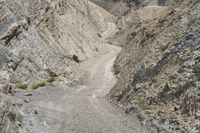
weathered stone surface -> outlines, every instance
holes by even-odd
[[[0,111],[0,123],[2,126],[2,120],[5,129],[9,128],[9,131],[2,130],[5,132],[14,132],[16,122],[19,121],[18,118],[20,110],[16,107],[12,106],[11,102],[7,102],[7,96],[1,92],[8,93],[9,91],[9,83],[14,86],[18,83],[25,83],[29,84],[38,81],[44,80],[53,75],[67,84],[75,84],[78,77],[78,62],[75,61],[73,57],[76,56],[79,62],[106,52],[107,50],[101,44],[101,35],[107,28],[108,22],[112,23],[116,20],[114,16],[87,0],[44,0],[40,1],[36,0],[0,0],[0,76],[0,104],[1,102]],[[3,70],[9,71],[9,76],[5,71]],[[9,123],[15,123],[10,125]]]
[[[6,0],[2,2],[0,11],[2,16],[0,23],[0,44],[4,45],[5,48],[1,46],[0,59],[0,67],[6,66],[14,72],[11,81],[12,83],[28,81],[39,80],[46,78],[49,74],[49,70],[59,75],[61,75],[73,81],[76,80],[76,71],[78,67],[77,63],[74,62],[72,56],[76,54],[81,61],[91,57],[102,53],[106,51],[101,45],[99,33],[100,34],[106,30],[107,22],[111,22],[115,21],[115,17],[98,7],[88,0],[81,1],[77,0],[76,1],[68,0],[66,1],[62,0],[42,1],[28,0],[22,1],[20,0],[15,2],[11,0]]]
[[[181,130],[185,132],[193,131],[193,129],[199,132],[194,125],[198,125],[199,120],[198,116],[200,108],[199,101],[199,93],[200,95],[199,86],[199,60],[200,52],[199,54],[200,40],[200,27],[199,23],[200,17],[199,13],[200,9],[200,4],[198,0],[191,1],[187,1],[179,7],[170,9],[165,16],[163,16],[159,19],[142,26],[138,24],[133,25],[133,34],[130,34],[129,38],[123,46],[124,46],[115,63],[114,69],[119,78],[118,82],[111,91],[109,96],[111,100],[128,107],[132,106],[136,106],[145,112],[148,117],[151,118],[158,120],[156,125],[162,127],[171,132],[181,132]],[[159,122],[162,118],[165,121],[171,120],[173,122]],[[165,123],[171,125],[170,130],[168,126],[164,127]],[[172,125],[177,122],[177,125]],[[176,127],[178,131],[175,131]]]
[[[9,60],[9,55],[10,53],[8,49],[0,45],[0,69],[7,67],[6,66],[6,64]]]
[[[7,109],[8,103],[8,97],[4,94],[1,92],[0,93],[0,130],[1,132],[3,127],[2,126],[2,121],[3,121],[5,117],[4,118],[5,114],[5,113]]]
[[[14,101],[12,101],[11,97],[9,97],[6,95],[0,92],[0,130],[2,133],[6,133],[7,132],[12,133],[17,132],[17,130],[22,124],[22,120],[24,116],[23,112],[21,110],[18,106],[19,105],[14,104]]]
[[[6,93],[8,93],[10,88],[10,76],[7,71],[0,71],[0,91]]]

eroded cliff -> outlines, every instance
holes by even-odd
[[[162,15],[157,19],[143,23],[135,23],[131,26],[132,30],[129,30],[129,34],[124,35],[126,38],[123,44],[124,47],[115,62],[114,69],[119,78],[118,82],[110,92],[109,96],[111,100],[120,105],[127,107],[127,113],[135,112],[139,109],[142,113],[141,119],[147,124],[152,123],[160,127],[159,131],[165,130],[171,132],[199,132],[199,107],[200,109],[199,100],[199,69],[200,64],[199,60],[200,54],[199,48],[200,44],[200,24],[199,20],[200,2],[199,0],[194,0],[190,1],[185,1],[180,5],[167,10],[166,15]]]
[[[33,83],[35,82],[41,85],[43,81],[48,81],[52,82],[52,77],[57,77],[57,80],[65,82],[66,85],[71,85],[75,84],[78,77],[77,71],[78,69],[78,63],[84,60],[106,52],[106,49],[101,44],[101,35],[107,28],[107,22],[115,22],[115,17],[105,11],[91,2],[86,0],[44,0],[40,1],[36,0],[0,0],[0,71],[0,129],[4,132],[12,132],[15,130],[15,126],[20,126],[20,121],[23,114],[19,108],[9,96],[14,93],[14,88],[32,89],[36,88]]]

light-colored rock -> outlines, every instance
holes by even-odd
[[[103,9],[97,6],[88,0],[13,0],[4,0],[0,2],[0,76],[0,122],[3,121],[3,132],[14,132],[16,126],[15,124],[16,120],[20,123],[18,119],[21,115],[20,110],[17,106],[13,106],[10,101],[7,103],[7,96],[1,92],[8,93],[10,83],[14,85],[19,82],[28,84],[37,81],[48,79],[51,74],[58,76],[58,80],[60,79],[67,84],[73,85],[76,83],[79,74],[77,72],[79,65],[73,57],[77,57],[81,62],[88,59],[105,53],[108,50],[102,45],[102,40],[101,35],[107,30],[108,24],[116,21],[115,17]],[[25,95],[30,97],[33,93],[29,93]],[[8,74],[2,70],[10,71]],[[29,102],[26,99],[25,102]],[[3,117],[4,113],[6,117]],[[2,123],[0,125],[2,128]]]
[[[190,0],[182,3],[181,7],[171,8],[166,13],[166,15],[161,16],[156,20],[144,25],[137,23],[130,25],[130,30],[129,34],[122,34],[122,38],[127,37],[127,41],[122,41],[124,47],[115,62],[114,67],[115,73],[118,74],[118,81],[109,94],[111,100],[118,104],[126,106],[139,106],[140,110],[151,113],[146,114],[149,118],[153,117],[156,125],[162,129],[163,128],[170,132],[190,132],[192,128],[199,132],[198,125],[195,125],[195,121],[199,121],[198,116],[200,106],[199,101],[200,90],[199,89],[199,66],[200,62],[199,60],[200,56],[199,52],[200,46],[199,44],[200,40],[200,25],[198,22],[200,19],[199,10],[200,12],[200,5],[199,0]]]
[[[10,88],[10,77],[7,71],[0,71],[0,91],[4,93],[8,93]]]
[[[2,126],[3,123],[2,122],[5,118],[5,116],[4,116],[6,109],[7,111],[7,106],[9,106],[8,101],[9,103],[9,99],[6,95],[1,92],[0,93],[0,130],[1,132],[3,127]]]
[[[0,44],[5,45],[5,48],[11,53],[0,60],[5,60],[4,66],[7,62],[9,68],[13,71],[11,82],[15,83],[18,82],[30,82],[36,80],[46,79],[49,76],[48,69],[56,74],[64,77],[73,82],[76,80],[76,72],[79,65],[72,59],[73,55],[76,55],[81,61],[106,52],[106,50],[101,44],[101,39],[99,35],[105,31],[108,25],[108,22],[115,22],[115,17],[94,4],[87,0],[57,0],[47,1],[21,0],[17,1],[5,0],[3,6],[0,10],[2,16],[6,15],[0,22],[0,28],[2,29],[0,32],[1,39]]]

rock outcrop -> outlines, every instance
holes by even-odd
[[[70,79],[76,78],[74,76],[77,66],[72,59],[73,55],[75,55],[82,60],[93,56],[104,51],[100,44],[100,39],[99,35],[106,29],[107,23],[114,21],[114,17],[113,17],[102,9],[96,6],[92,3],[88,1],[61,1],[63,0],[45,1],[16,1],[6,0],[1,3],[1,16],[3,16],[0,21],[0,37],[1,51],[3,51],[1,58],[1,68],[6,66],[8,70],[13,71],[12,82],[26,81],[44,78],[48,75],[47,69],[48,70],[52,71],[58,75],[62,75]]]
[[[41,81],[53,76],[61,77],[67,84],[74,84],[78,78],[77,70],[78,68],[78,62],[82,61],[95,56],[106,52],[106,49],[101,44],[101,34],[107,29],[108,23],[115,22],[115,17],[91,2],[87,0],[44,0],[40,1],[36,0],[0,0],[0,128],[12,128],[8,131],[2,130],[6,132],[11,132],[14,130],[14,126],[10,125],[6,126],[7,123],[13,123],[8,120],[12,120],[16,120],[18,107],[16,107],[10,96],[14,88],[17,83],[24,83],[29,84],[36,81]],[[10,119],[6,116],[13,117]]]
[[[90,0],[101,7],[105,9],[114,15],[118,17],[121,17],[128,14],[131,10],[136,10],[142,7],[149,6],[172,6],[179,5],[185,1],[183,0]]]
[[[133,35],[137,34],[137,29],[146,25],[151,25],[149,24],[153,23],[159,18],[167,13],[170,8],[169,6],[159,6],[155,5],[153,6],[148,6],[142,7],[137,10],[132,10],[126,15],[122,16],[117,20],[117,24],[120,30],[117,34],[110,39],[110,41],[113,44],[119,45],[123,47],[125,44],[129,42]]]
[[[199,127],[200,107],[199,102],[200,86],[199,84],[200,48],[200,13],[200,0],[191,0],[189,1],[183,1],[181,6],[171,8],[166,11],[166,15],[162,15],[155,20],[145,23],[135,23],[130,26],[129,34],[124,35],[126,41],[122,41],[124,47],[115,62],[114,69],[115,73],[117,74],[119,79],[117,83],[110,92],[109,96],[111,101],[128,108],[126,113],[134,112],[137,108],[141,110],[146,124],[150,121],[159,127],[169,132],[200,132]]]
[[[12,131],[13,133],[18,126],[17,120],[18,122],[22,116],[19,111],[17,105],[15,105],[11,98],[6,94],[10,93],[11,89],[10,82],[10,76],[8,72],[6,71],[0,71],[0,132],[2,132],[3,133],[8,131],[8,130]],[[11,128],[11,130],[10,129],[8,128]]]

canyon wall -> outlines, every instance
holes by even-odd
[[[77,70],[80,62],[87,59],[106,52],[106,49],[101,44],[101,35],[107,28],[107,22],[115,22],[115,17],[105,11],[88,0],[0,0],[0,129],[4,132],[11,132],[15,130],[15,126],[20,126],[16,121],[20,121],[21,117],[23,114],[12,99],[9,96],[14,93],[14,90],[17,84],[29,84],[47,79],[50,77],[55,76],[62,81],[69,85],[75,84],[75,83],[78,78]],[[10,129],[5,129],[8,127],[13,127]]]
[[[191,131],[198,132],[200,112],[199,97],[200,93],[199,89],[200,85],[199,73],[200,67],[200,39],[200,21],[200,0],[192,0],[190,1],[184,1],[181,5],[170,8],[163,14],[156,19],[149,21],[130,24],[128,34],[118,34],[119,37],[123,35],[124,41],[121,41],[123,48],[121,52],[118,56],[114,66],[114,71],[118,78],[118,82],[117,83],[110,92],[109,97],[111,101],[119,105],[127,107],[127,113],[132,113],[137,112],[136,110],[141,110],[142,114],[141,119],[147,124],[148,122],[153,123],[169,132],[189,132]]]

